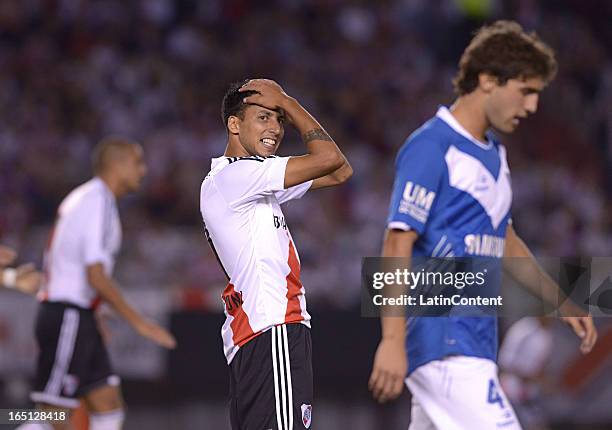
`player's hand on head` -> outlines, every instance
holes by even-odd
[[[0,267],[8,265],[12,263],[15,259],[17,254],[16,253],[13,249],[6,246],[0,245]]]
[[[17,275],[15,283],[15,288],[20,291],[27,294],[35,294],[41,286],[43,279],[42,273],[36,270],[34,264],[24,264],[17,267]]]
[[[382,339],[375,354],[373,369],[369,381],[369,388],[374,398],[381,403],[397,398],[402,392],[407,371],[407,359],[403,341],[395,341]]]
[[[168,349],[174,349],[177,343],[173,335],[165,329],[158,325],[148,321],[144,320],[136,326],[136,329],[140,335],[149,339],[161,346]]]
[[[590,352],[594,346],[597,340],[597,331],[592,316],[587,315],[585,316],[576,316],[562,317],[561,319],[571,327],[576,335],[581,339],[580,350],[584,355]]]
[[[272,110],[276,110],[282,108],[283,104],[289,97],[278,83],[272,80],[266,79],[251,79],[239,89],[240,92],[253,91],[258,92],[245,97],[243,101],[247,104],[254,104],[262,106]]]

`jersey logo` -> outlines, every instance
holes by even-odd
[[[302,404],[301,406],[302,418],[302,422],[304,426],[306,429],[310,428],[312,417],[312,405]]]
[[[468,254],[482,256],[502,258],[504,254],[505,238],[484,234],[469,234],[464,237],[465,251]]]
[[[483,208],[489,217],[492,225],[496,229],[507,215],[511,205],[512,197],[512,192],[509,177],[509,170],[506,163],[504,150],[500,147],[500,171],[496,179],[480,160],[466,153],[459,150],[455,146],[450,146],[445,156],[445,160],[448,168],[450,186],[466,193],[476,200]]]
[[[427,189],[421,185],[415,184],[411,181],[407,181],[405,186],[398,212],[410,215],[418,221],[422,223],[425,223],[434,200],[436,196],[436,193]]]
[[[282,227],[285,230],[287,230],[287,225],[283,216],[279,216],[275,215],[273,216],[274,224],[275,228],[278,229]]]

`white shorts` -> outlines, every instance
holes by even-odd
[[[512,407],[500,387],[497,366],[493,361],[481,358],[462,356],[451,356],[441,360],[436,360],[419,367],[406,379],[406,384],[413,395],[410,430],[521,430],[520,424]]]

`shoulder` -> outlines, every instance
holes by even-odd
[[[95,179],[93,179],[79,186],[73,190],[65,197],[60,206],[59,210],[61,214],[65,214],[77,211],[85,211],[93,208],[94,205],[100,204],[105,201],[105,193],[102,185],[98,183]]]
[[[244,157],[226,157],[227,163],[214,172],[213,171],[216,184],[230,185],[244,183],[244,182],[251,183],[261,178],[267,177],[269,171],[284,167],[289,157],[284,157],[270,156],[266,157],[258,156],[246,156]]]
[[[425,123],[408,137],[400,149],[397,156],[396,162],[401,162],[411,157],[416,157],[419,159],[413,161],[424,161],[424,159],[431,161],[437,159],[442,160],[448,148],[452,143],[452,137],[448,132],[448,130],[443,121],[435,117]]]

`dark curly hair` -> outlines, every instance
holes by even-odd
[[[557,64],[553,50],[538,37],[535,32],[527,33],[517,22],[501,20],[480,28],[464,52],[459,63],[459,70],[453,81],[454,90],[459,96],[471,93],[478,87],[478,77],[480,73],[487,73],[497,78],[499,84],[503,85],[510,79],[540,77],[547,83],[554,79],[557,71]]]
[[[251,79],[245,79],[245,80],[232,83],[228,88],[223,98],[221,107],[222,119],[225,127],[227,127],[227,122],[230,116],[236,116],[244,120],[244,110],[248,105],[243,102],[244,98],[259,92],[256,91],[251,91],[239,92],[239,89]]]

